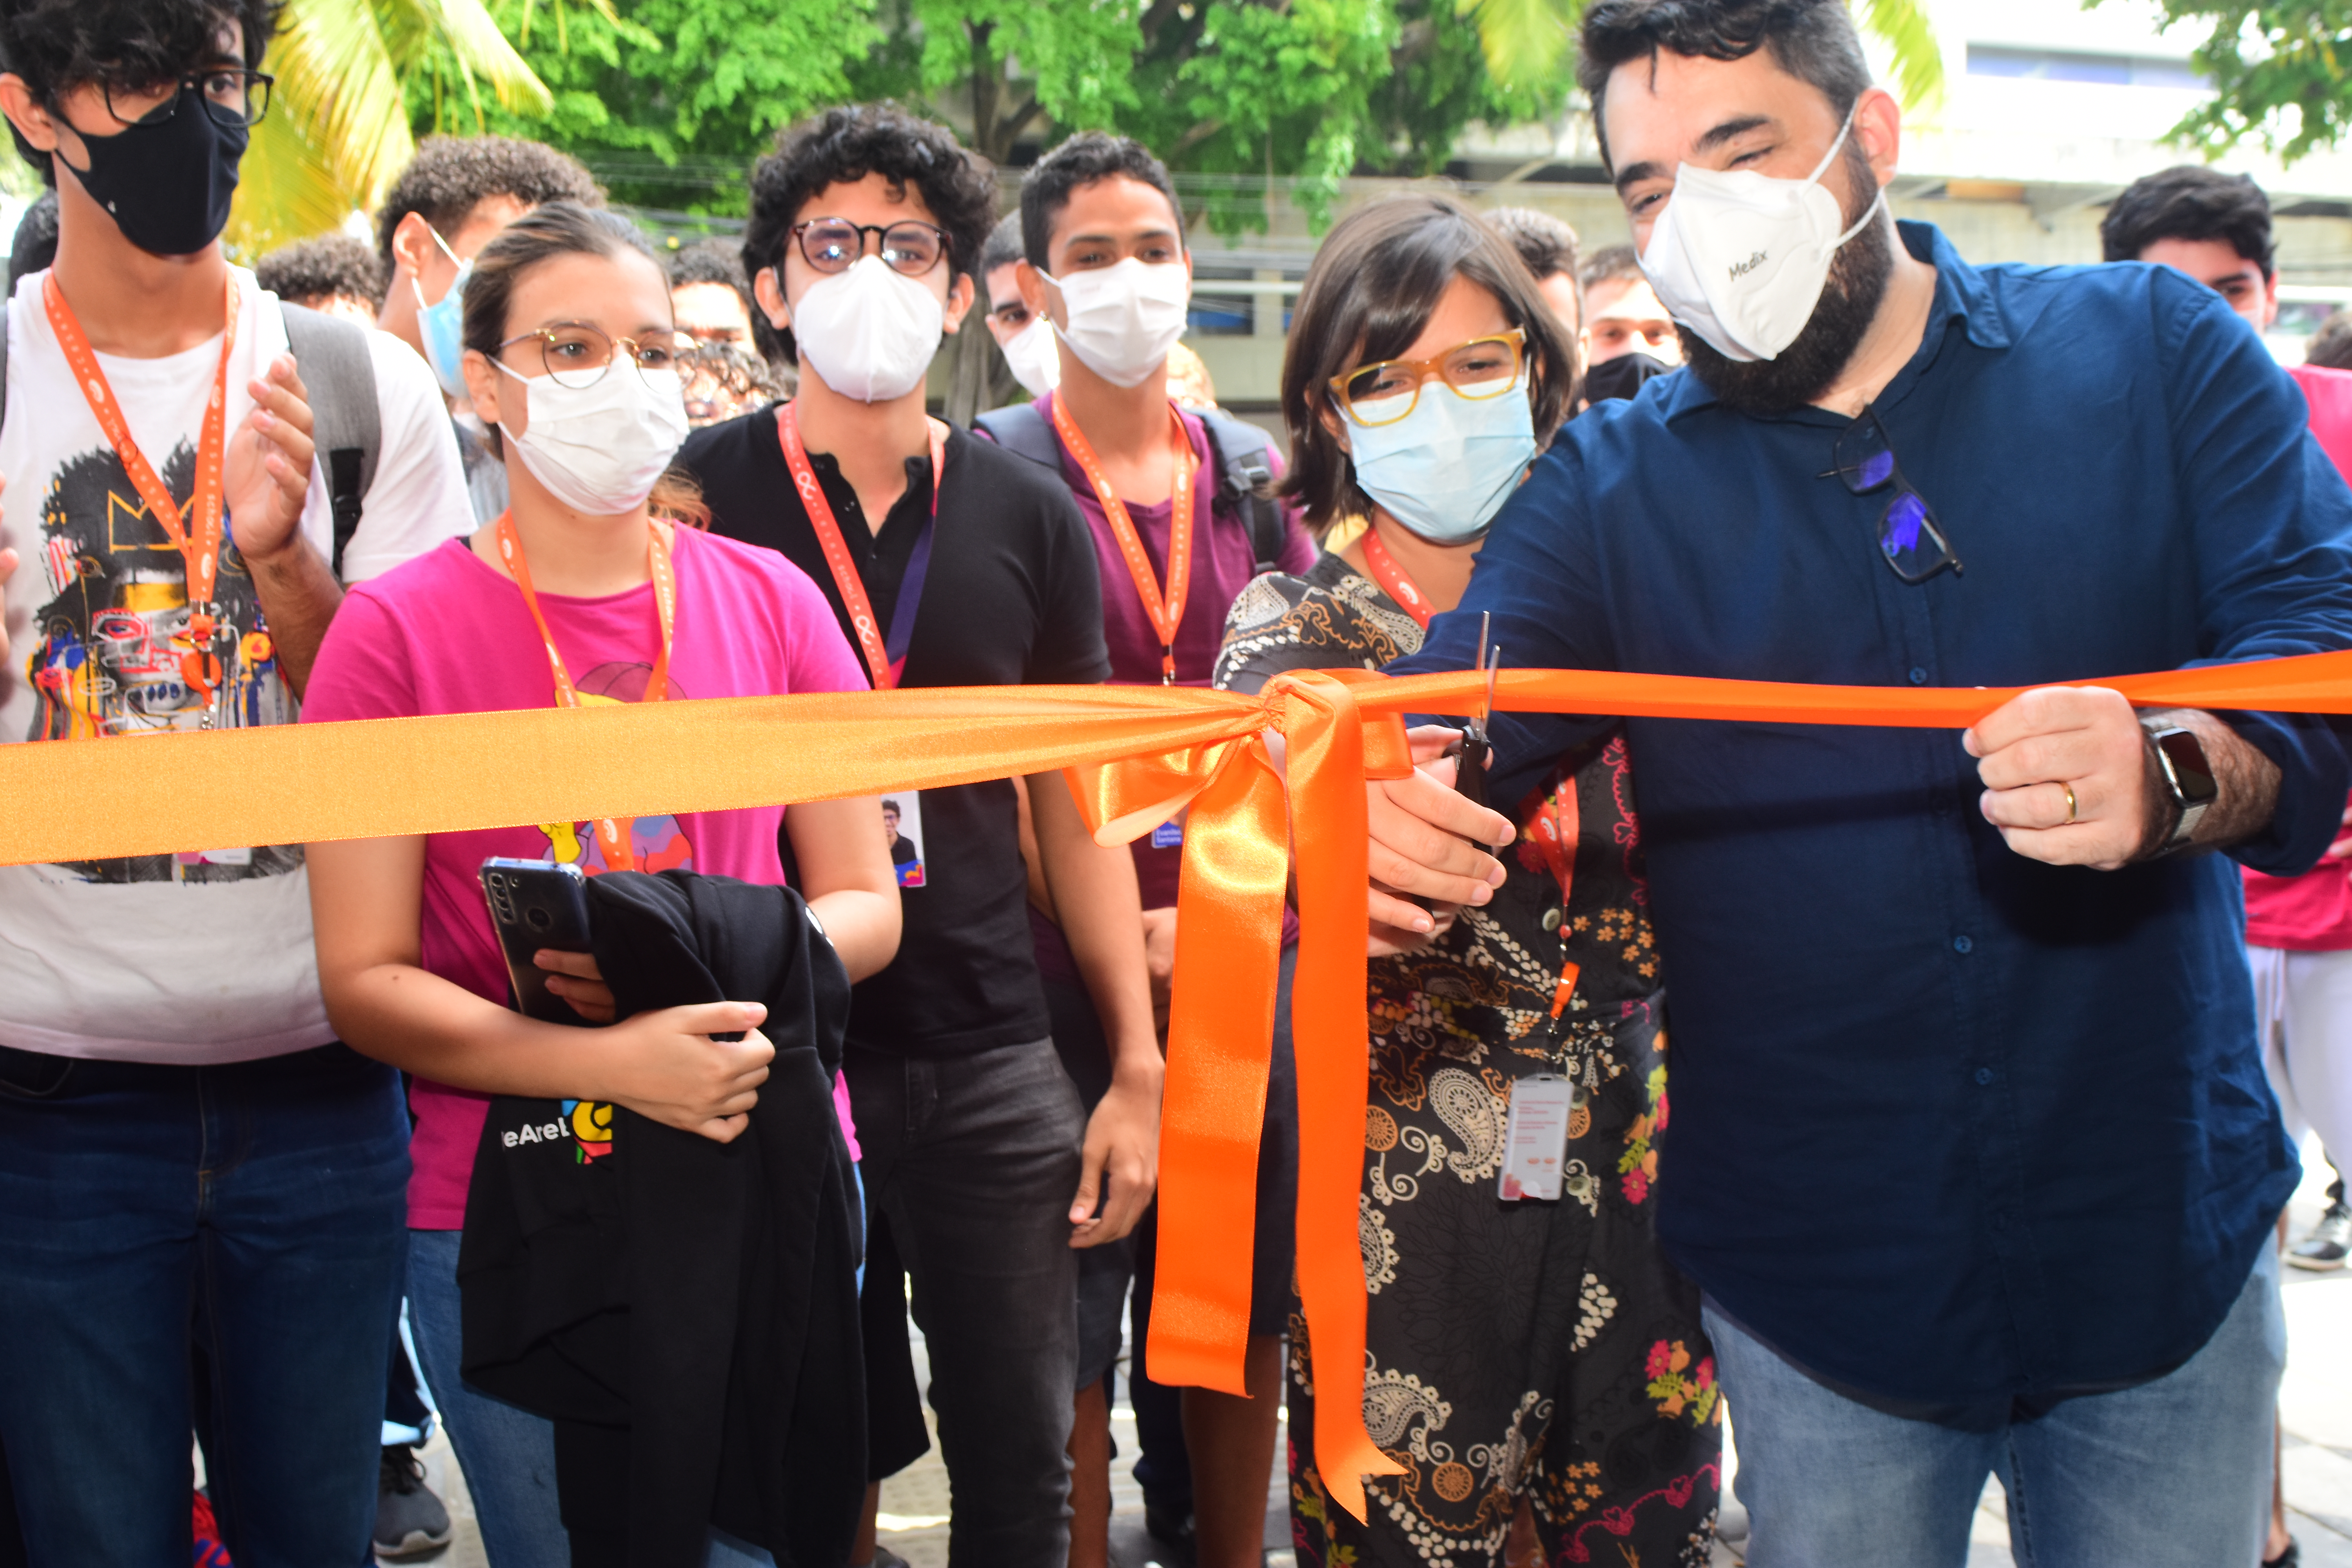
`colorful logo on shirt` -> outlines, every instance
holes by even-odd
[[[565,1100],[562,1104],[566,1124],[574,1142],[575,1159],[582,1163],[587,1163],[610,1154],[613,1147],[614,1108],[611,1103]]]
[[[675,816],[665,815],[637,818],[633,825],[630,869],[651,874],[669,869],[693,870],[695,866],[694,847]],[[609,662],[590,669],[576,685],[583,707],[641,700],[651,674],[649,664]],[[548,858],[579,867],[586,876],[597,876],[609,869],[602,847],[588,822],[540,824],[550,843]],[[686,696],[673,675],[667,697],[682,700]]]

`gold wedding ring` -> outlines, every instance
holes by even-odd
[[[2066,814],[2063,825],[2074,825],[2077,821],[2077,801],[2074,790],[2070,783],[2065,783],[2061,784],[2065,795],[2066,805]]]

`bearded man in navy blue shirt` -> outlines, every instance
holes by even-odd
[[[2336,730],[2319,719],[2135,710],[2112,689],[2051,683],[2018,697],[1967,732],[1633,720],[1630,732],[1675,1043],[1659,1224],[1668,1252],[1699,1283],[1741,1446],[1753,1568],[1958,1566],[1987,1473],[2001,1477],[2020,1563],[2248,1568],[2259,1560],[2270,1492],[2272,1400],[2284,1353],[2270,1231],[2296,1173],[2256,1051],[2235,865],[2287,874],[2311,866],[2338,829],[2348,765]],[[2166,268],[1970,268],[1933,226],[1890,221],[1880,195],[1898,163],[1899,110],[1870,79],[1843,0],[1595,0],[1583,21],[1582,82],[1648,272],[1682,327],[1689,366],[1571,424],[1496,521],[1463,604],[1395,673],[1467,668],[1483,612],[1512,664],[1845,684],[2027,686],[2352,647],[2352,496],[2308,437],[2297,392],[2220,297]],[[1433,916],[1399,895],[1481,904],[1502,870],[1472,846],[1508,841],[1508,820],[1451,794],[1443,764],[1370,791],[1375,943],[1420,941]],[[1490,797],[1512,803],[1599,720],[1498,716]]]

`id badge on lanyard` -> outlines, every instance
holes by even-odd
[[[1513,1083],[1507,1121],[1504,1160],[1497,1195],[1506,1202],[1529,1198],[1556,1202],[1561,1195],[1565,1150],[1578,1091],[1570,1079],[1549,1074],[1516,1079]]]

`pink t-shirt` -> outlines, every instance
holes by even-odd
[[[302,720],[319,721],[547,708],[554,700],[551,673],[534,625],[517,587],[457,538],[349,592],[330,627],[302,702]],[[867,681],[826,602],[801,570],[778,554],[681,526],[674,531],[677,598],[667,695],[674,700],[862,689]],[[571,860],[593,875],[606,868],[587,824],[430,835],[427,840],[421,932],[422,966],[502,1005],[509,999],[505,967],[478,881],[480,863],[488,857]],[[578,691],[591,698],[633,701],[643,698],[660,635],[651,584],[613,596],[586,599],[541,593],[540,605]],[[776,844],[783,806],[635,819],[636,869],[684,868],[773,886],[785,882]],[[416,1079],[409,1225],[419,1229],[462,1229],[468,1183],[488,1097]],[[846,1101],[836,1082],[836,1103],[849,1133]]]

